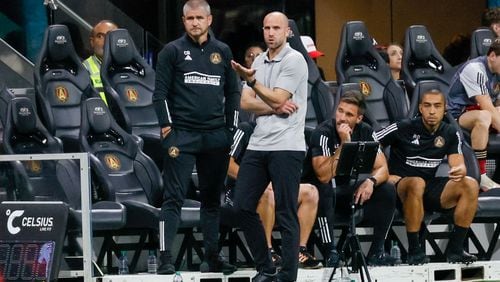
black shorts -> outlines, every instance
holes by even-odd
[[[434,212],[434,211],[439,212],[443,212],[449,210],[441,208],[440,198],[446,184],[448,183],[449,179],[448,177],[435,177],[430,180],[426,181],[426,186],[425,191],[423,197],[424,209],[425,211]]]
[[[451,209],[445,209],[441,207],[440,198],[445,186],[450,179],[447,177],[435,177],[426,181],[426,185],[423,197],[424,210],[430,212],[445,212]],[[398,203],[397,207],[402,210],[402,205],[401,201],[398,196]]]

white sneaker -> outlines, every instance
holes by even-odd
[[[487,190],[495,188],[500,188],[500,184],[496,183],[485,174],[482,174],[481,177],[480,187],[481,189],[486,191]]]

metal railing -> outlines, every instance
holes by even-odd
[[[26,155],[22,154],[16,155],[0,155],[0,162],[17,161],[31,161],[54,160],[79,160],[80,166],[80,176],[81,198],[82,224],[83,257],[83,267],[84,281],[91,281],[93,276],[92,251],[92,229],[91,206],[90,170],[88,153],[62,153],[60,154],[34,154]]]

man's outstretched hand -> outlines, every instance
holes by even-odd
[[[249,69],[245,67],[233,60],[231,60],[231,65],[232,67],[238,74],[242,79],[248,82],[254,80],[254,76],[256,71],[253,69]]]

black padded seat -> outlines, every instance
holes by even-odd
[[[138,235],[142,238],[133,247],[129,244],[119,246],[116,248],[132,248],[135,252],[130,267],[132,272],[137,263],[142,249],[156,249],[159,224],[159,215],[162,202],[162,187],[163,183],[160,171],[151,158],[144,154],[132,135],[128,133],[119,126],[104,103],[100,98],[90,98],[82,103],[82,122],[80,140],[82,150],[89,152],[92,171],[101,189],[98,193],[107,200],[119,202],[126,207],[127,220],[125,225],[120,232],[129,235]],[[199,202],[192,200],[186,200],[181,212],[181,223],[180,227],[191,230],[194,226],[199,226]],[[148,236],[150,241],[145,241]]]
[[[78,164],[71,160],[62,160],[58,161],[44,161],[12,162],[20,183],[15,194],[18,200],[53,201],[64,201],[70,209],[69,228],[81,230],[81,222],[80,170]],[[11,154],[32,154],[59,153],[63,152],[61,141],[51,135],[41,123],[35,112],[33,103],[28,97],[15,97],[9,103],[6,119],[6,127],[4,133],[5,141],[3,145],[6,153]],[[102,201],[92,205],[92,213],[93,229],[98,230],[108,230],[119,229],[125,225],[125,207],[117,203]]]
[[[480,27],[472,32],[471,37],[471,50],[469,60],[477,57],[486,55],[489,48],[495,39],[493,32],[489,28],[485,27]]]
[[[322,79],[317,65],[309,55],[300,38],[300,34],[297,25],[294,20],[289,19],[289,25],[291,32],[290,36],[288,38],[288,42],[292,48],[300,52],[306,61],[308,68],[308,92],[307,99],[306,124],[307,127],[313,128],[318,124],[324,121],[332,118],[334,102],[332,93],[329,87]]]
[[[110,110],[118,124],[128,132],[138,136],[142,138],[144,142],[144,152],[153,159],[159,168],[162,168],[163,160],[161,152],[160,129],[158,119],[152,101],[152,97],[155,84],[155,72],[151,66],[146,63],[139,53],[129,33],[126,29],[118,29],[109,32],[106,37],[103,60],[101,67],[101,76],[103,85],[105,89]]]
[[[391,123],[406,117],[408,110],[407,99],[405,91],[392,78],[389,67],[385,61],[373,45],[372,40],[364,23],[360,21],[349,21],[343,27],[335,67],[339,84],[339,90],[335,99],[336,103],[338,101],[342,91],[340,89],[344,83],[358,83],[360,91],[365,97],[367,108],[367,113],[371,118],[370,122],[375,129],[386,126]]]
[[[78,152],[78,140],[80,125],[80,106],[82,99],[89,97],[97,97],[98,94],[92,86],[89,74],[82,64],[74,48],[68,28],[64,25],[51,25],[46,29],[44,38],[35,66],[34,74],[36,97],[38,105],[38,110],[41,114],[41,119],[51,134],[59,138],[63,141],[65,152]]]
[[[483,192],[479,194],[478,203],[478,207],[476,217],[499,217],[500,211],[500,189],[490,189],[490,190]]]
[[[101,194],[107,200],[123,203],[127,208],[127,228],[139,228],[158,229],[158,212],[156,208],[160,203],[160,193],[162,185],[161,173],[151,159],[142,152],[132,135],[123,130],[115,121],[103,101],[98,98],[90,98],[82,103],[82,120],[80,140],[82,150],[90,153],[91,168],[102,189]]]
[[[444,86],[449,86],[450,81],[455,71],[455,69],[445,60],[436,47],[426,27],[422,25],[412,25],[406,30],[405,37],[405,43],[402,64],[402,71],[406,84],[410,89],[411,92],[416,85],[416,83],[422,80],[433,80],[439,82],[442,86],[443,91],[445,91]]]

